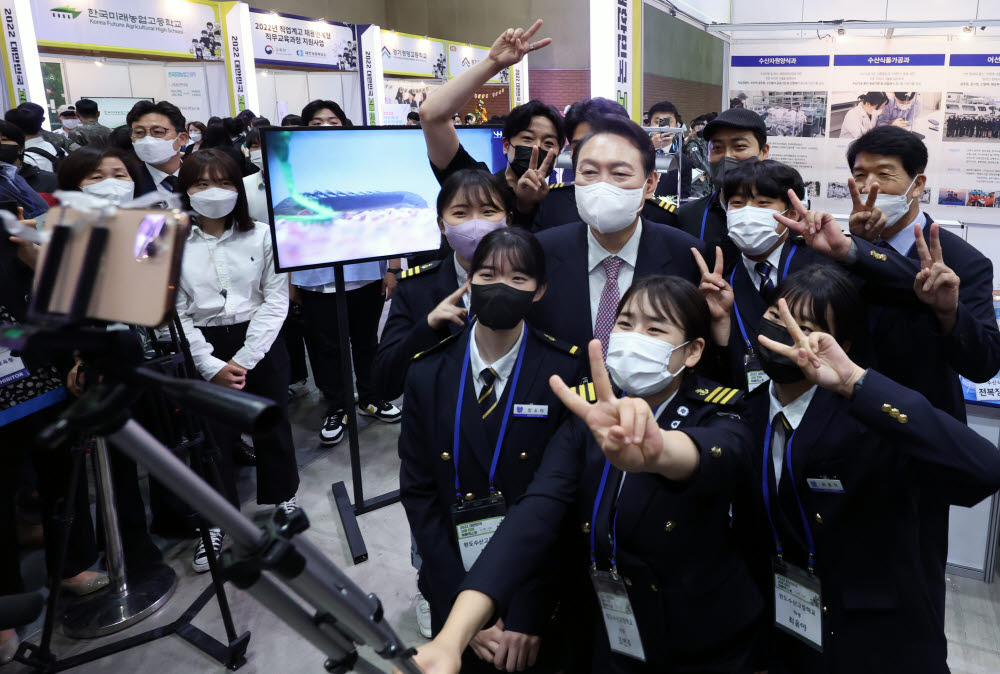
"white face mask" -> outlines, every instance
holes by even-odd
[[[176,155],[178,151],[174,146],[175,138],[169,139],[147,136],[139,140],[133,141],[133,147],[140,160],[148,164],[154,165],[160,165],[166,163]]]
[[[202,134],[199,132],[190,132],[189,136],[191,143],[199,143],[202,139]]]
[[[116,204],[120,204],[124,202],[129,201],[133,198],[134,190],[134,182],[113,178],[108,178],[96,183],[87,185],[81,187],[81,191],[99,197],[103,198]]]
[[[209,218],[222,218],[229,215],[235,207],[238,197],[238,192],[217,187],[213,187],[196,193],[189,194],[189,199],[193,210],[204,217]]]
[[[644,202],[644,188],[625,189],[611,185],[605,182],[599,182],[584,186],[577,183],[574,188],[577,207],[582,220],[589,226],[600,233],[608,234],[623,230],[634,222]]]
[[[255,150],[250,150],[249,153],[250,159],[252,163],[263,171],[263,165],[262,150],[259,149]]]
[[[727,220],[728,236],[740,249],[743,254],[750,256],[760,255],[771,249],[778,241],[782,235],[776,231],[777,223],[773,217],[778,211],[772,209],[750,206],[727,210]]]
[[[876,197],[875,206],[881,210],[886,217],[886,227],[893,227],[909,210],[912,199],[907,197],[915,182],[916,178],[915,176],[903,194],[899,195],[884,194],[880,192]]]
[[[81,122],[78,118],[65,118],[60,121],[62,121],[62,125],[64,129],[71,130],[80,126]]]
[[[606,364],[615,384],[628,394],[641,397],[658,393],[667,387],[684,368],[683,364],[676,372],[669,371],[669,362],[673,352],[689,342],[676,346],[662,340],[632,332],[612,332],[609,337],[608,350]]]

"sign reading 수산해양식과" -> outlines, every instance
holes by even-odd
[[[262,63],[296,65],[346,71],[358,70],[358,53],[354,26],[335,22],[302,19],[257,9],[249,8],[255,60]]]
[[[200,60],[223,60],[225,49],[223,32],[217,5],[183,0],[80,0],[61,3],[57,0],[31,0],[32,12],[39,46],[77,48],[190,58]]]

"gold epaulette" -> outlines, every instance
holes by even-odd
[[[597,403],[597,397],[594,383],[585,379],[579,385],[570,388],[571,390],[589,403]]]
[[[575,184],[573,183],[558,182],[560,183],[553,184],[549,186],[549,190],[553,190],[562,189],[567,187],[571,187]]]
[[[723,405],[732,405],[742,400],[746,392],[740,389],[718,386],[710,388],[698,388],[693,391],[692,397],[710,404]]]
[[[418,275],[425,274],[437,268],[442,262],[438,260],[420,266],[409,268],[398,274],[399,280],[407,279]]]
[[[463,332],[458,332],[446,338],[437,344],[429,348],[414,355],[412,359],[415,361],[425,356],[438,351],[457,339]]]
[[[536,336],[544,342],[563,352],[564,352],[572,356],[577,356],[579,352],[579,347],[570,343],[550,335],[539,330],[535,330]]]
[[[648,202],[655,206],[663,209],[670,213],[674,213],[677,209],[677,206],[664,197],[652,197],[646,200]]]

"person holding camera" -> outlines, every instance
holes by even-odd
[[[176,186],[186,210],[194,210],[194,222],[186,243],[177,293],[177,310],[197,368],[206,381],[272,399],[282,410],[281,420],[272,431],[254,436],[257,464],[257,502],[263,504],[276,504],[289,513],[297,508],[296,493],[299,481],[290,424],[287,417],[288,355],[279,333],[288,311],[288,276],[275,273],[271,238],[268,226],[250,219],[240,166],[225,153],[214,148],[193,153],[181,167]],[[224,492],[230,502],[239,507],[230,452],[222,451],[219,458]],[[233,446],[239,429],[210,423],[212,433],[220,449]],[[192,566],[197,573],[209,570],[204,544],[199,543]],[[211,529],[211,540],[217,554],[225,537],[219,528]]]

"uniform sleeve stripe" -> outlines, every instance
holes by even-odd
[[[594,384],[593,382],[588,382],[587,387],[588,399],[592,400],[596,400],[596,394]]]
[[[739,393],[739,389],[733,389],[731,392],[719,401],[720,404],[726,404],[735,396]]]
[[[713,402],[713,398],[719,393],[724,390],[723,387],[717,387],[705,398],[705,402]]]
[[[719,404],[724,397],[735,389],[728,388],[722,388],[722,389],[718,394],[714,394],[707,399],[706,398],[706,402],[714,403]]]
[[[569,352],[571,355],[575,355],[576,354],[578,350],[578,346],[574,345],[575,346],[572,346]]]

